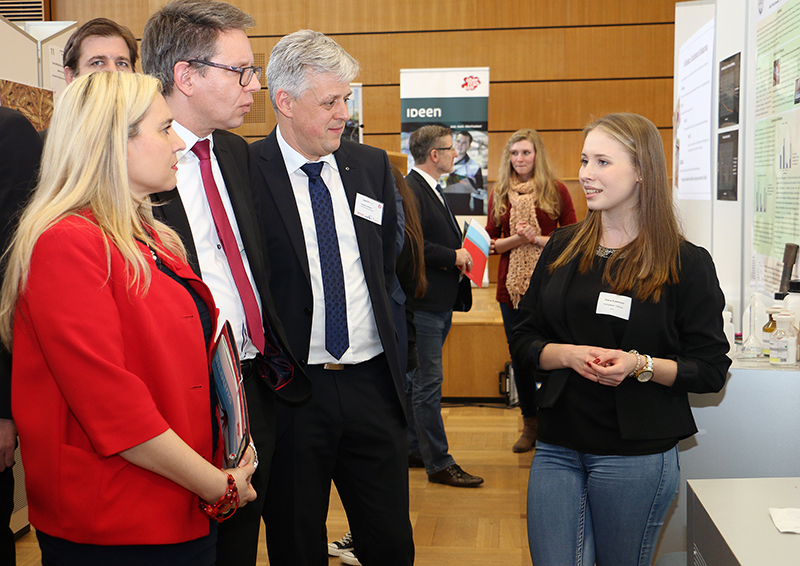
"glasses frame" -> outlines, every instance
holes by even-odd
[[[186,62],[209,66],[234,72],[239,74],[239,82],[240,86],[244,87],[248,86],[255,76],[259,82],[263,72],[263,67],[257,66],[238,67],[226,65],[204,60],[195,59],[191,59]],[[250,75],[246,83],[244,80],[245,75],[249,71]]]
[[[454,150],[454,146],[451,145],[450,147],[440,148],[432,148],[432,150],[443,151],[450,151]]]

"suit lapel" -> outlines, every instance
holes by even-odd
[[[274,129],[262,147],[257,166],[265,181],[269,194],[273,200],[272,204],[280,211],[280,216],[286,228],[286,233],[297,235],[289,238],[308,282],[311,281],[302,225],[288,173],[277,142],[277,133]]]
[[[153,213],[155,217],[168,225],[176,231],[180,237],[186,249],[188,263],[197,276],[201,279],[201,273],[197,256],[196,248],[187,216],[179,193],[177,188],[171,191],[163,193],[156,193],[150,196],[152,202],[159,205],[153,207]]]
[[[361,174],[358,168],[357,162],[351,159],[348,151],[345,146],[340,146],[340,149],[333,153],[336,160],[340,175],[346,194],[351,214],[353,217],[353,222],[360,254],[362,259],[362,264],[369,256],[370,247],[374,236],[367,232],[367,225],[363,222],[357,222],[355,219],[355,203],[358,191],[360,185],[359,181]],[[365,195],[374,198],[378,195]]]
[[[437,189],[434,189],[429,185],[427,180],[416,171],[412,170],[410,175],[414,175],[420,186],[425,188],[424,193],[426,197],[430,202],[430,205],[437,209],[441,215],[446,221],[448,226],[458,235],[459,239],[462,239],[462,234],[457,225],[457,222],[451,211],[440,201],[436,194],[432,193]],[[443,194],[441,198],[445,198]]]

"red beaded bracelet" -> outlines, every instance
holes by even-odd
[[[227,487],[226,491],[220,499],[212,504],[207,503],[200,498],[199,502],[200,509],[209,517],[220,523],[234,515],[239,503],[239,495],[235,480],[232,475],[227,473]]]

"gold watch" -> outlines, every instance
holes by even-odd
[[[646,382],[651,380],[654,374],[653,367],[653,360],[651,356],[645,354],[644,357],[646,361],[644,367],[638,370],[635,375],[639,382]]]

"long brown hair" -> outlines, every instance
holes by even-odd
[[[419,298],[424,297],[427,289],[427,281],[425,271],[423,233],[419,217],[419,206],[415,194],[408,185],[402,173],[392,164],[391,169],[399,192],[402,198],[402,204],[405,217],[405,237],[410,247],[412,255],[412,262],[414,266],[416,287],[414,297]]]
[[[635,289],[636,299],[658,302],[663,285],[677,283],[679,276],[679,250],[683,239],[675,213],[671,188],[668,177],[662,139],[655,125],[645,117],[628,113],[609,114],[583,129],[585,138],[592,130],[599,129],[624,146],[628,152],[633,166],[640,175],[637,206],[638,234],[635,239],[611,256],[606,264],[603,280],[617,294]],[[602,233],[602,211],[589,211],[585,220],[577,227],[565,249],[549,267],[551,271],[565,265],[576,257],[580,258],[579,271],[586,273],[593,264]]]
[[[512,180],[517,179],[517,175],[512,165],[510,155],[511,147],[516,143],[522,141],[529,141],[533,146],[535,154],[534,169],[532,179],[536,187],[537,201],[536,206],[552,219],[557,219],[561,213],[561,202],[556,181],[545,146],[538,132],[532,129],[522,129],[512,134],[502,152],[501,161],[498,177],[493,190],[493,222],[500,227],[502,217],[508,210],[509,203],[508,194]]]

